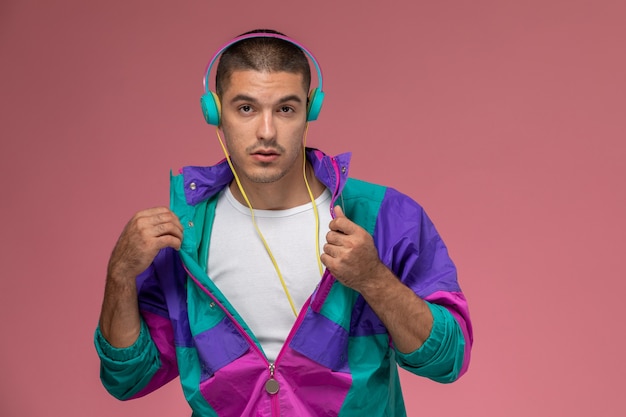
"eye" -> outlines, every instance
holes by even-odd
[[[243,105],[239,107],[239,111],[243,113],[250,113],[252,111],[252,107],[249,105]]]
[[[288,106],[284,106],[280,107],[280,112],[287,113],[293,112],[295,110],[292,107]]]

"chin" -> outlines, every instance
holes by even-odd
[[[259,184],[266,184],[275,182],[279,180],[285,176],[285,173],[281,172],[274,172],[276,173],[268,172],[264,172],[260,173],[251,173],[251,175],[245,175],[251,182]]]

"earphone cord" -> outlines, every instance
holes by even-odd
[[[319,214],[316,202],[308,182],[306,172],[306,142],[309,124],[307,122],[305,129],[303,140],[303,174],[304,180],[312,205],[314,213],[315,221],[315,237],[316,258],[318,266],[320,277],[323,275],[323,266],[321,262],[320,246],[319,239],[319,232],[320,228],[319,221]]]
[[[275,269],[294,315],[296,318],[298,314],[293,300],[288,289],[277,262],[256,222],[253,208],[245,192],[238,176],[235,170],[229,155],[220,135],[219,130],[217,126],[216,131],[219,142],[236,181],[238,187],[250,211],[253,225],[269,256]],[[308,124],[307,122],[303,140],[303,151],[304,155],[303,170],[304,179],[312,204],[315,217],[316,255],[320,276],[323,274],[319,244],[319,216],[316,203],[306,177],[306,138],[308,130]]]

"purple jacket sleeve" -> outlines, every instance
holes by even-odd
[[[385,197],[382,201],[374,233],[382,261],[409,287],[420,297],[429,303],[434,319],[433,329],[430,336],[419,350],[407,355],[398,352],[398,364],[412,372],[440,382],[452,382],[466,372],[469,364],[473,335],[467,302],[458,284],[456,267],[450,258],[446,247],[434,225],[421,206],[411,199],[393,189],[387,189]]]

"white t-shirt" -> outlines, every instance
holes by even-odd
[[[268,254],[254,227],[249,208],[236,200],[227,186],[218,197],[208,256],[208,275],[233,305],[258,339],[269,360],[274,361],[295,321],[295,317],[276,271]],[[308,204],[285,210],[254,210],[255,220],[274,257],[298,312],[321,279],[315,249],[315,219],[312,203]],[[331,193],[326,189],[316,200],[319,216],[319,241],[321,254],[329,230]]]

